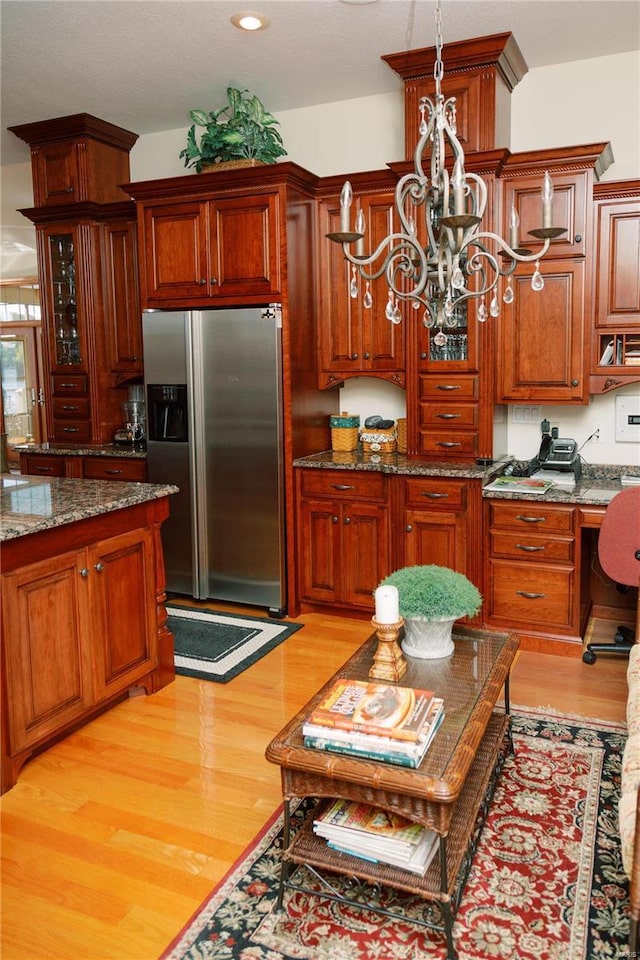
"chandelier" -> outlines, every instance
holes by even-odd
[[[466,323],[467,301],[478,298],[476,317],[481,322],[500,315],[499,278],[508,278],[501,297],[506,304],[515,299],[510,279],[518,263],[536,262],[531,284],[537,292],[545,286],[538,264],[549,248],[551,240],[565,233],[565,229],[552,226],[553,183],[546,171],[541,192],[541,227],[528,233],[543,244],[536,253],[521,246],[518,236],[519,218],[514,205],[509,214],[509,244],[497,234],[481,229],[488,193],[486,184],[477,174],[465,172],[465,156],[456,131],[455,97],[446,99],[440,90],[443,73],[440,0],[436,0],[436,59],[434,64],[435,98],[424,97],[419,102],[419,138],[414,153],[413,170],[398,181],[395,192],[395,212],[400,228],[383,239],[372,253],[365,254],[365,216],[358,208],[353,231],[351,227],[352,186],[346,180],[340,196],[340,232],[327,234],[328,238],[342,245],[345,258],[352,264],[351,297],[358,297],[357,273],[367,282],[363,305],[372,308],[369,283],[385,274],[389,292],[385,313],[391,323],[401,323],[400,302],[410,302],[416,312],[422,309],[425,328],[438,328],[433,341],[441,346],[448,340],[444,330]]]

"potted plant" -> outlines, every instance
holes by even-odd
[[[179,155],[186,167],[194,167],[198,174],[206,168],[229,162],[247,161],[244,165],[254,165],[257,161],[268,164],[275,163],[278,158],[286,154],[280,133],[276,128],[278,121],[266,110],[258,97],[232,87],[227,87],[227,104],[215,111],[193,110],[189,112],[192,123],[187,135],[187,145]],[[195,128],[204,128],[198,140]]]
[[[398,590],[400,614],[405,621],[404,636],[401,645],[404,652],[409,656],[429,659],[449,656],[453,651],[452,627],[455,621],[462,617],[475,615],[481,607],[482,599],[480,592],[467,577],[446,567],[435,565],[421,565],[401,568],[383,580],[382,584],[395,586]]]

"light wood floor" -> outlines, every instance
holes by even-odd
[[[371,633],[369,622],[312,614],[300,618],[306,626],[227,686],[180,677],[156,696],[130,698],[24,766],[16,786],[2,797],[2,959],[16,960],[155,960],[245,848],[280,803],[279,770],[264,759],[265,748],[274,735]],[[624,658],[602,657],[591,668],[580,661],[520,651],[512,673],[512,701],[515,705],[548,707],[559,711],[623,722],[626,691]],[[609,638],[610,623],[600,631]]]

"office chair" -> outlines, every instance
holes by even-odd
[[[640,582],[640,487],[629,487],[616,494],[607,507],[600,530],[598,545],[598,556],[603,571],[616,583],[630,587],[637,587]],[[619,624],[612,643],[588,643],[581,659],[588,664],[593,664],[596,659],[596,653],[604,652],[628,655],[634,643],[635,630]]]

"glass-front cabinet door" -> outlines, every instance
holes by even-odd
[[[76,264],[77,247],[75,231],[49,233],[46,238],[47,258],[51,273],[50,294],[52,300],[51,313],[53,320],[53,354],[52,359],[55,366],[64,367],[82,367],[84,361],[79,327]]]

